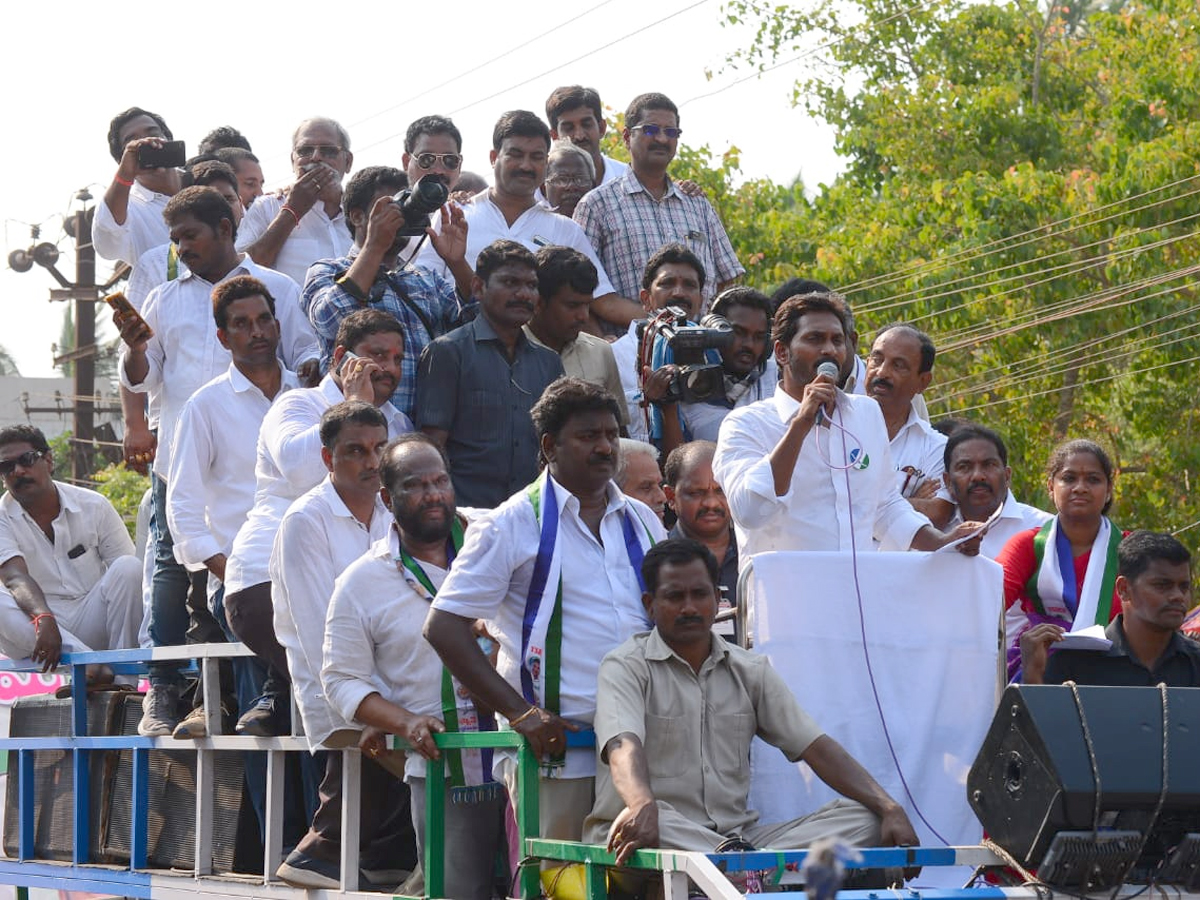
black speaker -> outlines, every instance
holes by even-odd
[[[152,750],[149,755],[149,783],[148,866],[155,868],[194,869],[196,781],[196,753],[190,749],[175,750]],[[241,872],[261,874],[263,855],[256,817],[244,789],[243,753],[239,751],[214,751],[212,790],[213,797],[212,868],[215,873]],[[122,751],[112,773],[109,809],[103,852],[113,860],[129,864],[131,849],[132,752]],[[117,734],[134,735],[142,715],[141,694],[129,696],[122,713]]]
[[[33,752],[35,792],[34,833],[34,852],[37,858],[71,862],[74,844],[73,826],[74,786],[73,754],[67,750],[46,750]],[[13,737],[41,737],[64,736],[71,734],[72,702],[70,698],[58,699],[49,694],[18,698],[11,708],[9,734]],[[90,787],[90,859],[95,862],[113,862],[102,853],[106,799],[105,788],[116,760],[113,752],[93,750],[89,759]],[[88,734],[92,736],[111,735],[124,697],[116,692],[99,692],[88,697]],[[17,857],[19,836],[17,752],[11,751],[7,783],[4,834],[4,853],[13,858]]]
[[[1109,850],[1091,848],[1088,853],[1103,856],[1121,843],[1111,841],[1119,831],[1141,836],[1151,829],[1137,866],[1138,874],[1163,862],[1188,834],[1200,829],[1200,688],[1168,688],[1165,703],[1160,689],[1147,687],[1078,687],[1079,704],[1069,686],[1014,686],[1007,688],[967,781],[969,802],[990,838],[1028,867],[1042,866],[1056,836],[1063,832],[1086,832],[1090,838],[1096,817],[1101,833],[1109,833]],[[1064,860],[1085,836],[1064,834],[1051,861]],[[1166,790],[1160,815],[1152,820],[1163,788],[1164,753],[1166,758]]]

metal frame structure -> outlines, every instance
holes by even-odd
[[[359,891],[357,853],[361,756],[356,747],[336,752],[344,753],[343,782],[341,890],[299,890],[273,878],[282,856],[284,754],[310,751],[303,736],[264,738],[220,735],[217,666],[221,659],[253,655],[239,643],[69,654],[62,659],[71,676],[72,734],[56,737],[0,738],[0,749],[10,753],[9,777],[19,777],[18,815],[18,858],[0,860],[0,882],[18,886],[19,897],[32,888],[80,891],[151,899],[266,898],[285,900],[377,900],[384,894]],[[88,735],[85,666],[104,662],[119,674],[142,674],[151,660],[191,660],[204,675],[204,695],[211,737],[197,740]],[[499,732],[434,734],[437,745],[444,749],[500,749],[516,753],[518,774],[517,826],[525,853],[517,883],[521,900],[541,897],[540,861],[582,865],[585,895],[591,900],[608,897],[606,870],[615,866],[615,858],[604,846],[538,839],[538,762],[519,733]],[[266,751],[267,777],[264,876],[213,873],[211,861],[213,818],[212,800],[213,752],[225,750]],[[149,752],[154,749],[197,752],[195,866],[191,871],[148,870]],[[770,871],[774,883],[797,883],[806,852],[765,850],[740,853],[707,853],[640,849],[624,866],[663,878],[666,900],[686,900],[691,882],[713,900],[743,898],[726,873]],[[90,755],[92,751],[131,750],[133,765],[130,865],[124,866],[90,863]],[[74,793],[73,860],[61,863],[34,859],[34,751],[63,750],[73,754]],[[979,868],[1004,866],[1004,860],[985,847],[913,848],[865,849],[849,868],[968,866]],[[426,785],[425,889],[421,897],[395,896],[400,900],[428,900],[444,896],[445,852],[442,840],[446,794],[444,759],[428,762]],[[1051,900],[1056,891],[1043,885],[952,889],[838,892],[841,900]],[[1145,893],[1145,886],[1125,886],[1102,895],[1117,900]],[[568,733],[568,747],[594,746],[592,732]],[[33,671],[29,665],[0,661],[0,670]],[[1200,895],[1171,889],[1175,900],[1200,900]],[[408,745],[393,736],[392,745],[402,750]]]

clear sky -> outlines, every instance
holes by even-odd
[[[722,152],[732,143],[742,150],[743,175],[789,182],[799,174],[810,188],[832,179],[840,167],[829,130],[790,105],[791,86],[800,71],[796,63],[734,85],[748,70],[722,71],[724,55],[752,38],[748,31],[723,27],[720,0],[579,0],[505,8],[475,0],[395,4],[346,2],[312,7],[272,0],[170,4],[67,2],[6,6],[6,49],[2,62],[8,134],[0,144],[0,212],[4,221],[4,253],[30,246],[29,223],[41,223],[42,239],[60,244],[60,271],[74,277],[73,252],[61,225],[80,187],[99,199],[116,169],[105,140],[111,115],[134,104],[162,114],[191,156],[200,138],[216,125],[232,124],[248,136],[272,185],[288,183],[291,132],[304,117],[323,114],[339,120],[350,132],[356,165],[399,164],[404,131],[411,120],[430,113],[449,114],[464,133],[464,167],[491,178],[487,157],[493,123],[503,111],[524,107],[544,116],[544,100],[555,87],[576,82],[597,88],[606,105],[620,110],[638,93],[661,90],[679,104],[685,143]],[[0,271],[0,296],[6,325],[0,338],[25,375],[53,375],[51,346],[59,337],[64,304],[48,302],[51,274],[37,267],[25,274]],[[107,278],[112,266],[100,260],[97,279]]]

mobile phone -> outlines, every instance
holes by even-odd
[[[344,369],[350,360],[359,358],[358,355],[351,351],[347,350],[338,365],[336,373],[341,378]]]
[[[138,162],[140,167],[144,169],[161,168],[175,168],[182,167],[186,160],[185,146],[183,141],[169,141],[163,143],[161,147],[155,147],[147,145],[138,148]]]
[[[115,311],[120,313],[123,320],[136,319],[146,331],[148,337],[153,336],[153,332],[142,317],[123,293],[117,292],[104,297],[104,302]]]

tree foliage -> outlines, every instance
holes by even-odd
[[[738,172],[735,148],[716,159],[704,148],[696,162],[725,183],[709,188],[753,283],[768,288],[797,273],[840,286],[855,308],[864,340],[892,319],[910,321],[930,332],[940,349],[930,403],[933,414],[956,414],[997,427],[1009,441],[1017,494],[1046,506],[1041,469],[1051,446],[1062,437],[1092,436],[1111,448],[1121,470],[1113,518],[1125,527],[1181,528],[1200,519],[1190,484],[1200,473],[1195,377],[1199,354],[1197,197],[1200,192],[1200,12],[1193,0],[1147,0],[1136,5],[1073,3],[1043,7],[1030,0],[985,5],[938,0],[915,7],[901,0],[826,0],[803,8],[727,0],[728,20],[754,26],[754,42],[729,58],[733,65],[763,68],[799,52],[808,66],[795,87],[795,104],[834,125],[847,170],[808,199],[800,188],[752,182],[728,186]]]

